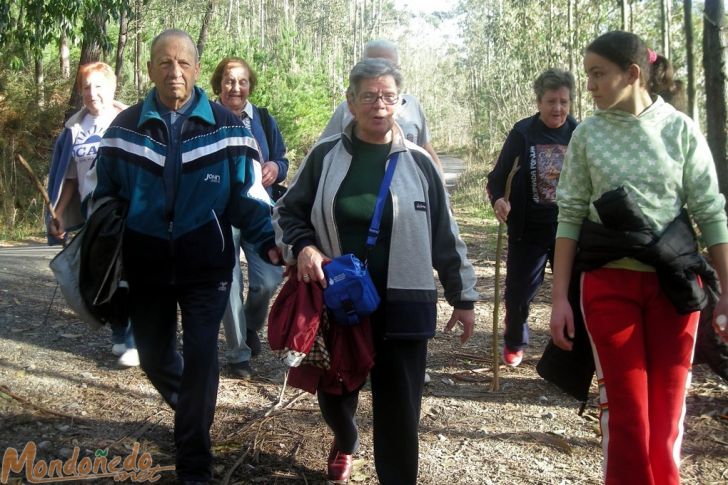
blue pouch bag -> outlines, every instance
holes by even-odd
[[[345,325],[354,325],[359,323],[361,317],[369,315],[377,309],[380,303],[380,298],[366,267],[354,254],[346,254],[334,259],[322,268],[327,281],[327,287],[324,291],[324,302],[327,308],[331,312],[338,323]]]
[[[381,301],[367,268],[366,259],[363,263],[356,255],[348,253],[335,258],[322,268],[327,281],[327,287],[323,292],[325,306],[332,314],[336,322],[343,325],[355,325],[359,323],[360,318],[371,314],[377,309]],[[366,252],[367,256],[376,243],[385,201],[398,159],[399,153],[391,154],[379,191],[366,242]]]

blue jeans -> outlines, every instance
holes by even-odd
[[[130,320],[126,325],[118,325],[110,324],[111,328],[112,334],[111,338],[112,344],[125,344],[128,349],[136,348]]]
[[[230,299],[223,317],[223,323],[227,345],[225,356],[228,363],[236,363],[249,361],[251,357],[251,351],[246,342],[247,331],[257,332],[263,328],[268,314],[270,300],[282,280],[283,268],[269,264],[258,255],[253,245],[241,239],[239,230],[233,226],[234,252],[236,256],[236,260],[231,283]],[[244,252],[248,265],[248,277],[249,285],[248,298],[244,301],[242,296],[243,286],[243,277],[239,257],[241,247]]]
[[[528,331],[528,320],[531,303],[543,282],[546,263],[550,261],[553,266],[554,246],[525,241],[516,241],[509,239],[508,246],[507,272],[505,286],[505,305],[506,309],[504,341],[506,346],[512,350],[521,350],[528,345],[529,338]]]

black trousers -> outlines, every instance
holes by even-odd
[[[177,452],[176,461],[176,473],[181,480],[206,481],[212,479],[212,458],[209,432],[214,416],[219,378],[217,343],[220,322],[228,300],[230,286],[228,282],[215,282],[184,285],[154,286],[130,285],[129,301],[131,321],[142,368],[151,382],[170,406],[175,410],[174,438]],[[179,304],[183,333],[183,355],[177,351],[177,308]]]
[[[508,247],[507,271],[505,286],[505,304],[506,310],[504,340],[506,346],[512,350],[520,350],[527,346],[529,341],[528,324],[531,303],[543,282],[545,269],[547,261],[553,264],[554,245],[552,240],[549,244],[525,241],[514,241],[509,238]]]
[[[393,484],[399,485],[416,484],[418,471],[418,430],[426,364],[427,340],[386,340],[374,330],[375,364],[370,374],[373,409],[373,435],[375,466],[380,483],[384,485]],[[344,395],[337,395],[319,392],[318,399],[324,420],[333,431],[337,448],[348,455],[355,452],[359,444],[358,432],[355,416],[359,394],[358,390]]]

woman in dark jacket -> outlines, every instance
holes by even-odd
[[[552,262],[558,210],[554,199],[566,148],[577,123],[569,114],[574,88],[574,80],[571,73],[555,69],[549,69],[541,74],[533,85],[539,112],[516,123],[505,142],[495,167],[488,176],[487,191],[497,219],[508,224],[508,252],[505,297],[506,307],[503,360],[506,365],[515,367],[521,363],[524,349],[528,344],[528,318],[530,304],[542,284],[547,260]],[[505,199],[506,180],[517,163],[518,168],[513,179],[510,197]]]

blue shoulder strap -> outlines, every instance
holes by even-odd
[[[390,156],[386,171],[379,190],[374,212],[368,233],[366,245],[366,258],[364,263],[366,266],[366,260],[370,251],[375,245],[378,237],[381,219],[386,199],[396,166],[399,156],[399,151]]]

